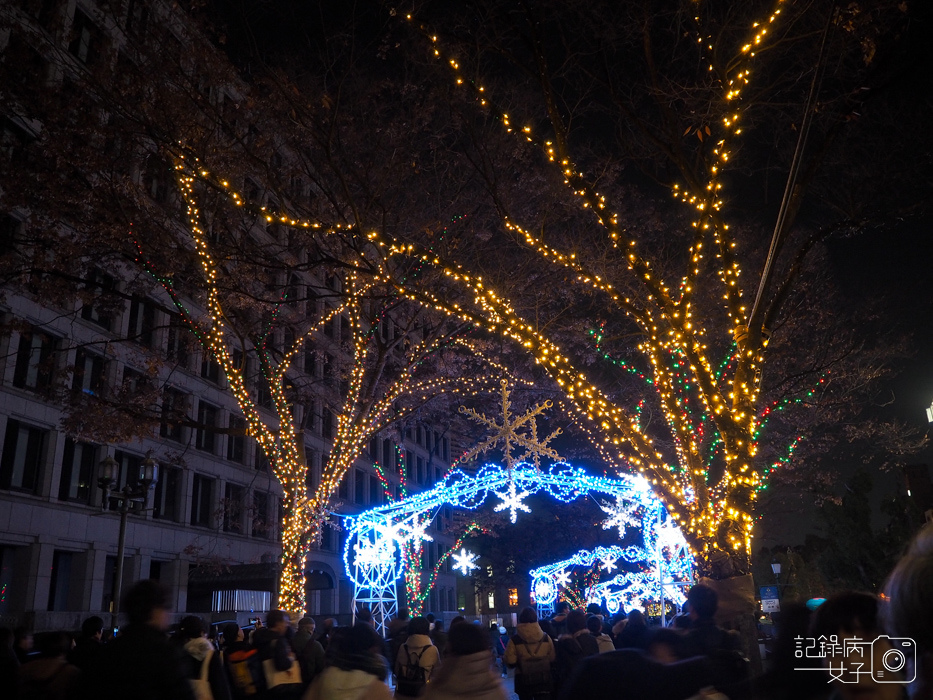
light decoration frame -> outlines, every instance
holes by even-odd
[[[347,533],[343,556],[345,571],[354,584],[354,604],[368,603],[377,620],[388,620],[398,609],[396,582],[404,573],[403,546],[446,506],[475,510],[484,504],[490,495],[501,498],[510,484],[530,495],[544,492],[564,504],[595,494],[636,505],[641,513],[641,541],[624,548],[595,549],[597,560],[622,560],[639,567],[638,571],[620,572],[597,593],[608,601],[626,601],[630,607],[642,606],[651,599],[651,592],[661,590],[660,584],[676,587],[693,581],[693,558],[684,536],[646,479],[640,476],[623,474],[614,478],[594,476],[565,462],[554,463],[546,471],[524,461],[509,468],[487,463],[473,475],[455,469],[433,488],[393,503],[379,506],[344,519],[343,526]],[[562,565],[542,568],[533,588],[540,597],[545,581],[550,580],[556,598]]]

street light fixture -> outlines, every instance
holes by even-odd
[[[780,576],[782,568],[780,562],[773,562],[771,565],[772,570],[776,578]]]
[[[127,516],[130,512],[137,513],[143,512],[148,506],[149,495],[152,488],[158,481],[159,466],[152,457],[152,450],[149,450],[140,465],[135,484],[131,482],[129,473],[126,482],[121,489],[114,489],[119,480],[120,466],[112,456],[108,455],[99,464],[98,486],[103,490],[101,509],[106,511],[108,506],[120,514],[120,522],[114,590],[111,605],[111,626],[116,629],[122,586]]]

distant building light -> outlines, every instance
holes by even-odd
[[[911,495],[911,490],[909,489],[907,489],[907,494],[909,498]]]
[[[933,423],[933,404],[931,404],[931,406],[927,408],[926,407],[926,411],[927,417],[929,422]]]

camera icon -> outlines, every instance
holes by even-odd
[[[871,673],[874,681],[880,683],[912,683],[916,678],[916,644],[914,640],[909,638],[893,638],[887,635],[880,635],[871,643],[872,649],[872,666]]]

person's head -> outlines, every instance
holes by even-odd
[[[715,590],[708,586],[703,584],[695,584],[688,592],[688,600],[691,619],[708,621],[713,619],[718,607],[718,595]]]
[[[363,622],[373,626],[374,622],[372,613],[370,609],[365,607],[360,609],[356,616],[358,622]]]
[[[32,634],[26,626],[19,626],[13,629],[13,635],[14,639],[13,643],[15,647],[19,648],[24,651],[30,651],[33,646],[33,638]]]
[[[91,616],[83,621],[81,629],[82,638],[87,639],[92,639],[101,640],[103,629],[103,619],[98,616]]]
[[[200,638],[206,636],[206,627],[203,619],[197,616],[191,615],[183,618],[179,624],[178,632],[180,640],[188,640]]]
[[[70,650],[72,646],[72,639],[70,635],[63,631],[57,631],[44,634],[39,638],[39,651],[42,657],[47,658],[57,658],[64,657]]]
[[[491,622],[490,623],[490,630],[498,632],[499,625],[497,621],[493,621]]]
[[[556,614],[567,614],[570,610],[570,606],[569,602],[565,601],[561,601],[557,603],[556,610]]]
[[[913,639],[917,646],[918,657],[933,655],[933,627],[929,623],[929,614],[933,607],[933,524],[929,524],[918,533],[907,554],[897,564],[889,576],[884,587],[886,599],[883,615],[885,630],[892,637]]]
[[[433,613],[429,613],[425,616],[429,623],[430,624],[434,624],[436,620],[436,618],[434,614]]]
[[[598,616],[602,615],[602,610],[599,604],[594,602],[587,605],[586,610],[587,615],[596,615]]]
[[[123,608],[130,624],[139,625],[149,625],[161,631],[166,629],[168,625],[169,598],[167,590],[156,581],[147,579],[139,581],[128,590],[123,601]]]
[[[526,607],[519,612],[518,623],[534,623],[538,622],[537,612],[531,607]]]
[[[434,625],[435,625],[434,630],[436,632],[440,632],[444,630],[444,623],[443,619],[436,619]]]
[[[409,635],[413,635],[417,634],[422,635],[428,635],[430,630],[429,623],[426,618],[418,616],[411,619],[408,624],[408,631]]]
[[[398,619],[403,620],[408,620],[409,618],[409,610],[406,608],[401,608],[398,615]]]
[[[599,635],[602,630],[602,620],[598,616],[594,615],[589,615],[586,619],[586,627],[592,635]]]
[[[568,613],[566,621],[567,629],[568,633],[574,634],[586,628],[587,614],[580,610],[573,610]]]
[[[647,627],[647,623],[643,613],[640,610],[634,609],[628,613],[626,626],[639,627],[637,626]]]
[[[346,647],[349,652],[355,654],[379,654],[383,647],[383,639],[375,630],[372,625],[365,622],[357,622],[349,631],[346,637]]]
[[[266,627],[275,633],[284,635],[290,626],[290,618],[288,614],[281,610],[273,610],[268,612],[266,620]]]
[[[554,638],[557,636],[553,624],[548,620],[539,620],[538,624],[544,633],[546,633],[549,637]]]
[[[332,618],[328,618],[324,620],[323,625],[324,634],[328,635],[337,627],[337,623],[336,619]]]
[[[457,616],[451,620],[450,630],[452,631],[453,627],[459,624],[467,622],[464,616]]]
[[[667,664],[677,662],[681,657],[681,653],[682,639],[679,633],[672,629],[668,628],[657,628],[652,630],[649,636],[647,648],[648,654],[659,662]]]
[[[450,654],[456,656],[464,656],[490,650],[490,637],[483,632],[479,625],[462,624],[460,625],[452,626],[448,638],[448,649]]]
[[[297,628],[299,632],[305,632],[309,634],[313,634],[315,627],[315,622],[313,618],[309,617],[303,617],[299,619],[297,624]]]
[[[244,638],[244,634],[238,623],[234,622],[230,622],[225,624],[222,629],[222,632],[224,644],[228,645],[240,641]]]

